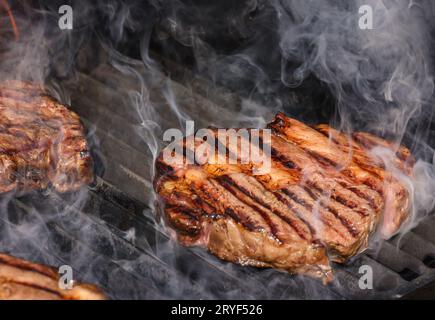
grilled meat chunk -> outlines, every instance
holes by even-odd
[[[155,189],[159,196],[164,219],[169,225],[183,244],[203,246],[221,259],[247,265],[276,268],[322,278],[326,282],[331,279],[331,269],[329,261],[343,262],[365,249],[370,235],[379,224],[382,233],[386,238],[395,233],[408,215],[410,203],[407,189],[386,170],[383,161],[371,155],[369,151],[369,142],[359,143],[362,138],[395,151],[394,146],[379,138],[363,133],[355,133],[359,138],[350,137],[326,125],[320,125],[313,128],[279,113],[268,126],[272,133],[268,142],[270,149],[270,169],[266,172],[257,169],[258,163],[239,157],[243,138],[235,145],[219,136],[216,129],[209,129],[210,133],[224,149],[224,154],[216,148],[215,153],[203,152],[201,164],[168,160],[164,155],[170,148],[173,159],[184,160],[201,146],[214,148],[202,139],[190,136],[178,142],[178,153],[169,146],[163,150],[156,162]],[[405,147],[400,147],[393,162],[399,170],[409,175],[412,164],[411,156]],[[249,139],[264,137],[265,131],[248,129]],[[237,155],[237,163],[227,162],[229,153]]]
[[[87,284],[74,283],[72,289],[61,289],[59,285],[59,275],[56,269],[43,265],[33,263],[4,254],[0,254],[0,300],[101,300],[106,299],[105,295],[95,286]]]
[[[357,146],[346,152],[347,147],[343,142],[343,135],[341,138],[342,143],[337,143],[339,139],[331,139],[312,128],[294,119],[291,119],[282,114],[278,114],[269,126],[279,135],[288,141],[297,145],[318,160],[318,162],[338,170],[347,177],[353,180],[353,184],[358,185],[363,184],[376,191],[383,197],[383,221],[381,225],[381,232],[384,237],[388,238],[397,231],[408,215],[410,208],[410,198],[405,186],[401,183],[383,168],[383,164],[380,159],[376,159],[378,163],[367,159],[368,155],[364,156],[360,154],[363,146],[358,146],[355,140],[351,144]],[[401,158],[397,157],[395,162],[402,162],[398,169],[408,166]],[[373,137],[365,133],[357,133],[352,136],[358,136]],[[383,145],[391,147],[391,144],[384,142]],[[377,138],[376,140],[380,142],[383,139]],[[407,148],[401,147],[400,149],[404,150]],[[409,170],[403,173],[409,174]],[[405,153],[409,154],[409,150]],[[334,134],[329,135],[334,137]]]
[[[92,163],[83,129],[78,116],[52,97],[46,94],[43,88],[34,84],[18,81],[5,81],[0,84],[0,193],[16,190],[44,189],[51,183],[57,191],[63,192],[77,189],[83,184],[89,183],[93,180]]]

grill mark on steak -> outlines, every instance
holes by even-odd
[[[272,219],[270,218],[270,214],[265,211],[264,205],[255,199],[247,190],[242,187],[238,186],[234,181],[227,176],[223,175],[216,178],[216,179],[223,187],[236,196],[239,200],[243,202],[248,206],[260,212],[262,216],[271,228],[273,236],[276,236],[278,228],[276,224],[272,222]],[[280,239],[281,241],[284,239]]]
[[[266,231],[270,233],[270,226],[265,222],[263,217],[257,212],[256,212],[250,207],[246,205],[239,200],[218,183],[212,179],[207,179],[207,182],[203,184],[197,189],[195,188],[197,195],[208,200],[208,203],[212,205],[216,210],[222,214],[226,214],[232,217],[234,220],[242,225],[250,231]],[[224,208],[220,208],[221,205]]]
[[[319,200],[312,196],[311,191],[306,191],[308,189],[302,188],[311,199],[302,199],[294,192],[289,188],[285,188],[280,191],[288,196],[294,201],[300,204],[305,207],[312,212],[314,211],[314,203]],[[324,204],[319,201],[319,206],[318,210],[320,211],[321,218],[329,213],[333,215],[336,219],[338,221],[346,228],[348,232],[352,237],[356,237],[358,235],[353,227],[347,223],[343,223],[345,222],[337,216],[337,213],[332,211],[329,206]],[[321,220],[330,227],[334,225],[326,219]],[[343,235],[343,232],[339,232],[336,228],[333,229]]]
[[[317,173],[311,174],[310,173],[303,179],[306,179],[306,183],[313,187],[320,189],[332,189],[332,197],[343,204],[356,211],[361,215],[364,216],[370,215],[368,208],[364,208],[366,204],[370,206],[370,203],[366,201],[366,199],[362,197],[349,188],[344,187],[336,182],[336,181],[326,177],[316,172]],[[289,155],[285,154],[281,154],[277,149],[272,147],[274,157],[271,159],[275,161],[279,161],[282,163],[289,161],[293,164],[292,167],[298,169],[299,173],[301,171],[299,166],[288,157],[292,156],[295,153],[291,152]],[[297,146],[294,146],[293,150],[296,151]],[[316,178],[312,178],[315,174]],[[372,206],[373,209],[377,209],[376,208]]]
[[[33,283],[29,283],[24,281],[14,280],[8,280],[7,283],[10,284],[14,284],[21,285],[26,287],[30,287],[34,289],[42,291],[56,296],[57,298],[62,299],[63,299],[63,297],[58,291]],[[1,280],[0,282],[1,284]]]
[[[337,210],[336,207],[340,205],[336,202],[335,202],[328,197],[327,196],[327,200],[322,199],[322,195],[323,191],[321,190],[317,190],[317,192],[313,189],[307,188],[309,187],[304,187],[304,189],[307,193],[314,201],[318,201],[325,207],[345,226],[354,237],[358,236],[363,230],[357,230],[355,226],[350,220],[359,221],[354,217],[346,217],[342,214],[346,212],[342,207],[342,210]]]
[[[218,219],[222,217],[223,217],[223,215],[217,212],[215,208],[212,203],[210,203],[198,195],[193,188],[189,188],[192,193],[193,197],[193,203],[200,207],[201,209],[201,213],[204,214],[212,219]]]
[[[271,147],[271,156],[272,160],[280,163],[285,167],[289,169],[301,169],[297,167],[295,163],[290,160],[286,158],[280,154],[278,152],[275,148]]]
[[[247,180],[247,182],[251,188],[251,193],[256,192],[258,196],[253,196],[257,199],[273,212],[278,215],[290,217],[292,221],[292,226],[300,232],[307,234],[310,228],[306,228],[306,224],[303,220],[299,218],[297,214],[291,210],[288,209],[275,195],[274,191],[267,188],[267,186],[263,184],[254,177],[248,176],[244,179],[238,179],[241,180]],[[264,196],[263,200],[259,199]],[[240,185],[241,181],[237,184]],[[265,202],[268,201],[269,203]]]
[[[57,191],[62,192],[78,189],[81,185],[89,183],[93,180],[92,162],[87,145],[83,128],[77,115],[45,93],[42,88],[16,81],[0,82],[0,143],[1,163],[5,177],[1,177],[0,192],[6,192],[15,188],[26,191],[31,189],[44,188],[51,184]]]
[[[251,192],[241,185],[234,181],[229,175],[225,175],[217,178],[220,183],[226,185],[230,191],[236,191],[238,190],[243,193],[246,197],[250,198],[250,206],[253,206],[264,213],[266,211],[258,206],[259,205],[262,207],[267,209],[271,214],[273,214],[289,225],[302,239],[309,240],[311,239],[311,235],[308,230],[302,230],[304,226],[299,225],[295,218],[291,218],[288,214],[284,214],[278,210],[273,208],[268,204]],[[266,220],[272,224],[270,217]],[[274,224],[274,230],[277,230],[277,226]],[[239,200],[243,201],[242,199]]]
[[[360,181],[378,192],[382,195],[384,194],[383,185],[382,181],[372,173],[365,170],[356,164],[343,152],[339,149],[333,146],[329,140],[321,133],[293,119],[287,118],[282,114],[279,113],[273,122],[268,125],[269,128],[274,129],[276,133],[287,141],[298,146],[318,160],[318,162],[324,165],[328,163],[332,163],[334,168],[339,168],[341,172],[352,178]],[[311,142],[307,135],[310,135],[315,143]],[[334,160],[339,158],[340,161]],[[321,147],[325,148],[322,151]],[[300,132],[294,130],[300,130]]]
[[[346,255],[344,244],[350,247],[358,248],[359,238],[356,236],[360,234],[347,219],[339,215],[336,211],[332,212],[321,206],[317,209],[319,212],[319,216],[314,216],[313,205],[308,210],[306,201],[303,205],[295,203],[291,203],[291,200],[285,199],[285,195],[275,192],[271,195],[267,193],[269,190],[264,186],[265,198],[270,199],[274,199],[287,208],[283,210],[295,216],[308,227],[313,243],[319,243],[326,244],[326,248],[340,253]],[[283,219],[288,221],[285,217],[284,213],[273,208],[257,197],[256,200]],[[256,184],[250,180],[255,177],[245,177],[252,184]],[[252,197],[252,193],[245,189],[245,193]],[[329,226],[326,230],[324,226],[318,226],[319,224]],[[295,188],[301,188],[297,186],[291,186]],[[255,181],[259,184],[262,182]],[[342,228],[338,227],[340,224]]]
[[[72,289],[68,290],[64,290],[58,287],[59,276],[55,268],[44,265],[34,263],[4,254],[0,252],[0,284],[5,284],[6,286],[0,286],[0,298],[11,299],[34,299],[40,298],[76,300],[77,299],[105,299],[104,294],[95,286],[88,284],[82,284],[75,281]]]
[[[191,209],[180,206],[167,206],[166,211],[169,216],[169,223],[175,228],[181,232],[192,237],[197,236],[200,232],[200,228],[199,221],[195,214],[191,213]]]
[[[274,121],[268,127],[274,131],[271,137],[271,165],[269,173],[256,170],[260,166],[252,161],[244,163],[240,154],[241,139],[249,139],[239,135],[237,146],[228,144],[228,140],[217,136],[217,129],[212,129],[218,143],[214,147],[217,155],[221,146],[224,163],[215,158],[203,165],[195,164],[169,165],[159,156],[157,163],[156,189],[163,198],[172,197],[167,203],[172,205],[184,200],[175,199],[172,184],[181,190],[187,187],[186,196],[189,210],[201,220],[202,235],[194,239],[179,238],[181,243],[203,245],[219,257],[230,261],[259,266],[271,266],[311,274],[315,264],[324,265],[321,254],[313,245],[318,245],[328,251],[331,261],[342,262],[364,249],[386,201],[383,194],[384,183],[397,198],[397,203],[406,203],[407,196],[398,185],[387,179],[382,167],[373,162],[374,170],[358,162],[367,159],[366,149],[361,149],[358,161],[347,152],[348,144],[342,141],[330,141],[324,134],[281,115],[277,115]],[[265,146],[261,132],[248,129],[251,146],[262,151]],[[390,231],[400,224],[400,220],[395,220],[390,207]],[[263,245],[270,238],[277,242],[267,249],[272,253],[267,255]],[[253,134],[260,135],[259,145],[252,145]],[[182,228],[190,228],[190,220],[182,221]],[[174,219],[185,219],[175,210]],[[191,147],[183,143],[183,154]],[[234,164],[228,164],[229,157],[238,161]],[[288,250],[289,258],[281,259],[288,255],[278,249]],[[280,130],[272,129],[275,125],[284,126]],[[406,214],[406,208],[397,214]],[[194,140],[195,146],[203,142]],[[213,219],[215,211],[218,219]],[[303,267],[308,262],[309,268]]]
[[[390,180],[393,184],[396,179],[389,173],[385,169],[385,165],[381,158],[370,157],[368,153],[363,151],[363,147],[356,141],[351,136],[347,139],[344,134],[326,125],[320,125],[313,128],[331,140],[337,148],[350,155],[353,161],[362,168],[376,176],[382,180]],[[392,164],[400,170],[410,173],[410,171],[405,162],[400,159],[396,154],[395,158],[391,159]],[[384,148],[394,149],[385,142]]]
[[[402,146],[395,145],[395,144],[379,137],[377,137],[369,133],[365,132],[355,132],[352,134],[352,138],[363,146],[367,149],[371,149],[377,146],[381,146],[389,149],[393,151],[399,159],[403,161],[405,168],[410,168],[415,164],[415,160],[410,151],[410,150]]]
[[[365,210],[362,208],[365,202],[365,199],[356,199],[360,200],[359,203],[351,199],[344,194],[343,193],[345,190],[350,192],[355,193],[350,190],[346,189],[340,190],[338,185],[334,185],[331,190],[330,188],[331,194],[331,201],[334,200],[349,208],[353,210],[363,217],[367,216],[371,214],[367,209]],[[321,191],[326,189],[320,183],[316,181],[310,182],[312,181],[307,181],[307,184],[311,187],[317,190]],[[364,200],[364,203],[361,204],[361,200]],[[324,185],[327,186],[327,184]]]
[[[178,212],[190,217],[191,218],[197,221],[199,221],[197,215],[194,213],[193,212],[191,208],[186,207],[179,205],[175,205],[177,206],[169,206],[168,208],[176,210]]]
[[[0,264],[2,264],[9,265],[22,270],[27,271],[37,272],[43,274],[43,275],[53,279],[56,279],[56,274],[53,270],[42,265],[39,265],[28,262],[26,262],[20,259],[14,258],[5,254],[1,253],[0,254]]]
[[[0,109],[7,109],[6,118],[11,115],[20,116],[19,120],[26,120],[38,123],[41,121],[47,121],[48,125],[55,124],[53,128],[56,129],[60,121],[64,124],[74,124],[79,117],[69,112],[70,111],[65,112],[55,99],[49,96],[39,97],[32,99],[28,102],[7,97],[0,97]],[[34,105],[36,104],[41,105],[42,108],[35,110]],[[57,114],[53,111],[59,112]]]
[[[175,169],[169,165],[163,162],[162,159],[157,159],[156,162],[156,171],[157,171],[163,176],[168,179],[174,179],[178,178],[173,174],[175,173]],[[154,180],[154,186],[155,188],[159,187],[157,184],[157,180]]]
[[[378,212],[381,210],[382,204],[381,206],[382,198],[378,192],[364,185],[358,186],[352,185],[348,182],[342,180],[338,180],[337,182],[346,189],[354,193],[361,198],[367,201],[368,205],[376,212]]]
[[[315,152],[311,150],[305,150],[307,153],[308,154],[315,159],[318,163],[323,165],[324,166],[330,166],[340,171],[340,170],[344,169],[342,168],[344,167],[337,162],[331,159],[325,157],[320,154]]]
[[[225,181],[225,179],[221,179],[225,176],[222,176],[217,179],[221,184],[223,186],[229,191],[233,193],[238,199],[259,212],[268,224],[270,227],[272,235],[278,240],[282,243],[286,240],[282,235],[283,232],[279,230],[279,226],[275,223],[268,212],[259,204],[255,203],[253,199],[249,197],[249,194],[245,192],[244,188],[239,188],[234,184],[229,181]]]
[[[232,208],[228,207],[226,209],[225,207],[224,213],[230,217],[235,221],[239,223],[251,231],[258,231],[260,228],[251,223],[247,220],[242,220],[236,213]]]
[[[352,235],[353,237],[357,237],[360,233],[353,225],[352,222],[347,219],[341,215],[340,215],[339,211],[336,210],[330,207],[328,209],[334,214],[349,231]]]
[[[364,217],[374,214],[369,212],[368,213],[368,208],[364,208],[364,203],[366,203],[366,200],[361,198],[350,190],[346,190],[347,197],[339,194],[340,190],[340,185],[334,183],[335,185],[333,194],[333,199],[329,199],[328,202],[336,200],[358,213],[360,216]],[[349,219],[339,214],[339,211],[335,210],[333,205],[328,206],[323,199],[322,203],[329,209],[329,210],[346,228],[353,237],[357,236],[359,233],[352,224]],[[286,161],[288,158],[286,155],[282,154],[275,148],[271,146],[271,152],[272,160],[284,165],[287,169],[300,168],[295,162],[291,160]],[[322,190],[321,185],[319,188],[320,181],[325,180],[322,176],[321,178],[310,182],[312,186],[318,189],[318,190]],[[350,195],[357,196],[355,200],[360,202],[358,205],[356,202],[352,201]],[[260,146],[264,145],[263,139],[259,138]],[[227,152],[232,152],[227,148],[226,148]],[[284,140],[287,144],[290,142]],[[286,165],[287,162],[291,165]],[[258,202],[260,200],[254,199]],[[273,139],[272,141],[271,141],[273,146]],[[298,148],[295,145],[294,148]],[[312,226],[309,227],[312,229]],[[361,200],[363,203],[361,204]],[[332,208],[328,208],[332,206]]]
[[[281,191],[277,192],[282,200],[286,204],[300,215],[314,230],[313,235],[317,241],[323,244],[329,253],[333,253],[334,257],[338,252],[338,256],[344,257],[348,256],[350,251],[358,250],[359,237],[357,238],[353,237],[347,228],[330,212],[324,209],[319,205],[311,210],[297,202]]]
[[[278,236],[279,230],[279,224],[273,223],[274,218],[270,216],[279,215],[280,219],[289,224],[300,238],[305,239],[309,239],[311,235],[308,227],[308,235],[302,231],[300,226],[295,225],[295,220],[278,213],[276,210],[272,210],[267,204],[261,201],[258,197],[254,197],[248,190],[237,184],[227,176],[222,175],[214,179],[210,179],[211,182],[217,181],[225,188],[230,191],[235,195],[237,199],[241,201],[246,205],[260,213],[263,218],[269,226],[272,234],[275,238],[281,241],[285,240],[282,235]],[[255,227],[252,225],[247,225],[246,220],[241,219],[235,211],[231,207],[224,212],[235,220],[248,228],[249,230],[254,231]],[[226,160],[232,154],[235,159],[240,160],[231,150],[222,144],[221,145],[222,150],[225,150],[225,154]],[[183,141],[183,150],[187,148],[185,139]],[[246,197],[241,197],[242,192]],[[218,139],[218,144],[222,141]],[[184,152],[182,153],[185,155],[188,153]],[[212,132],[216,133],[217,129]],[[282,231],[281,234],[286,235]],[[238,194],[237,190],[240,191]],[[217,149],[217,144],[215,146]]]
[[[276,192],[277,195],[281,200],[286,205],[293,210],[298,213],[298,214],[309,226],[312,231],[313,229],[313,233],[318,239],[325,240],[321,238],[324,235],[319,235],[316,230],[319,229],[317,225],[322,224],[332,227],[332,224],[321,216],[317,217],[309,217],[315,215],[314,211],[307,206],[307,203],[303,201],[299,202],[294,198],[290,197],[288,193],[283,191],[286,189],[284,189],[280,192]],[[342,236],[341,232],[340,234],[334,227],[331,230]],[[304,211],[306,208],[306,212]]]
[[[236,202],[234,207],[230,207],[235,201],[240,201],[240,199],[234,197],[234,195],[227,193],[222,185],[217,184],[216,179],[206,179],[203,183],[198,186],[192,186],[191,189],[192,193],[196,195],[196,202],[200,204],[206,203],[210,207],[214,208],[218,212],[223,215],[227,215],[250,231],[261,231],[263,230],[268,231],[271,226],[270,224],[266,222],[267,227],[265,227],[264,223],[253,223],[251,218],[259,214],[250,207],[244,202],[245,208],[249,208],[254,213],[251,217],[243,214],[243,210],[241,211],[237,209],[237,202]],[[176,170],[163,162],[161,157],[159,157],[158,165],[165,169],[165,173],[169,173],[168,179],[178,178],[173,174]],[[182,142],[184,160],[189,151],[192,155],[193,151],[187,148],[187,138],[184,138]],[[232,200],[232,201],[219,201],[219,197],[223,197],[224,196]],[[224,210],[218,206],[219,203],[225,206]],[[273,231],[271,235],[276,238]],[[264,215],[261,214],[262,218],[265,219]],[[217,191],[212,192],[215,188]]]
[[[317,238],[316,231],[314,227],[302,216],[296,209],[296,208],[289,203],[287,199],[285,199],[283,195],[278,192],[273,192],[273,193],[278,200],[282,203],[286,205],[295,212],[295,213],[301,221],[302,221],[306,224],[310,231],[313,236],[313,238]]]

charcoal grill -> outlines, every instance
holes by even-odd
[[[164,94],[172,91],[179,109],[191,115],[202,115],[194,119],[198,128],[210,125],[237,126],[242,124],[232,122],[232,115],[253,101],[192,72],[184,66],[159,52],[150,52],[151,56],[161,69],[153,75],[153,85],[147,85],[148,92],[144,92],[139,80],[146,72],[141,61],[130,58],[126,68],[114,68],[113,57],[104,56],[97,67],[76,71],[74,79],[55,80],[72,96],[63,97],[80,116],[87,130],[95,162],[96,179],[93,184],[76,193],[62,194],[46,190],[1,200],[0,233],[11,235],[0,243],[0,251],[37,262],[53,265],[71,265],[75,278],[99,285],[111,298],[118,299],[367,299],[375,298],[386,299],[401,298],[416,294],[422,288],[435,282],[435,217],[431,215],[402,237],[388,240],[360,255],[347,264],[334,266],[335,281],[326,287],[318,281],[304,276],[294,276],[276,270],[244,267],[222,261],[198,248],[185,248],[172,241],[156,220],[156,214],[148,204],[152,203],[153,193],[151,179],[152,149],[143,138],[144,124],[134,103],[140,92],[147,97],[161,116],[161,129],[181,127],[178,119],[170,114],[170,98]],[[359,270],[364,264],[373,268],[373,289],[359,289],[360,275]],[[264,109],[272,115],[274,110]]]

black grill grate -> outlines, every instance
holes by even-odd
[[[89,74],[78,73],[78,82],[64,84],[71,92],[71,106],[80,115],[91,136],[92,143],[96,148],[97,178],[95,184],[78,194],[60,195],[53,192],[36,192],[7,201],[7,210],[1,210],[0,231],[18,234],[1,243],[0,249],[25,258],[56,265],[70,264],[81,280],[97,283],[113,298],[194,298],[250,298],[254,299],[387,298],[401,297],[435,280],[435,217],[431,216],[401,239],[393,239],[356,258],[346,266],[334,266],[336,280],[332,285],[323,286],[319,281],[300,276],[292,276],[275,270],[244,267],[221,261],[201,250],[180,247],[159,229],[154,220],[154,215],[145,204],[152,199],[152,187],[150,180],[151,153],[138,133],[140,122],[137,112],[131,105],[131,93],[140,89],[136,80],[122,74],[104,63]],[[221,100],[216,103],[204,97],[201,92],[211,92],[195,80],[186,87],[175,81],[170,82],[180,108],[209,116],[200,118],[197,125],[208,126],[210,119],[231,119],[231,113],[240,108],[241,100],[231,94],[214,94]],[[167,104],[160,91],[150,92],[151,101],[161,109],[161,128],[178,126],[170,116],[165,115]],[[359,268],[368,264],[373,270],[373,290],[361,290],[358,284],[360,277]],[[40,227],[46,234],[39,242],[31,235],[32,229],[22,227],[27,218],[45,222]],[[219,103],[232,105],[223,107]]]

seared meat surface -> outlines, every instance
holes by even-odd
[[[83,129],[78,116],[46,93],[42,87],[34,84],[18,81],[5,81],[0,84],[0,193],[16,190],[44,189],[51,184],[57,190],[61,192],[74,190],[93,180],[92,163]]]
[[[87,284],[74,283],[72,289],[61,289],[59,285],[59,274],[56,269],[43,265],[33,263],[4,254],[0,254],[0,300],[99,300],[106,299],[105,295],[95,286]]]
[[[214,154],[204,153],[210,158],[206,162],[189,164],[170,161],[163,156],[168,147],[159,156],[156,163],[155,189],[159,196],[164,219],[175,232],[179,241],[186,245],[198,245],[206,248],[221,259],[247,265],[276,268],[321,278],[326,282],[331,279],[331,269],[329,261],[343,262],[366,248],[369,236],[378,226],[382,235],[388,237],[395,233],[408,215],[410,208],[409,194],[405,186],[387,171],[382,160],[370,154],[369,148],[381,146],[393,151],[393,165],[409,176],[414,162],[406,147],[395,148],[391,143],[366,133],[356,133],[352,136],[348,136],[326,125],[311,127],[279,113],[267,127],[272,131],[269,140],[271,164],[267,173],[256,170],[259,164],[247,161],[229,164],[219,161],[219,151]],[[193,137],[188,137],[178,142],[184,151],[177,155],[183,159],[197,147],[205,144],[204,140]],[[224,158],[241,146],[241,142],[234,148],[227,140],[217,139],[226,149]],[[265,131],[249,129],[249,136],[264,135]],[[216,129],[211,129],[212,134],[217,138]]]

